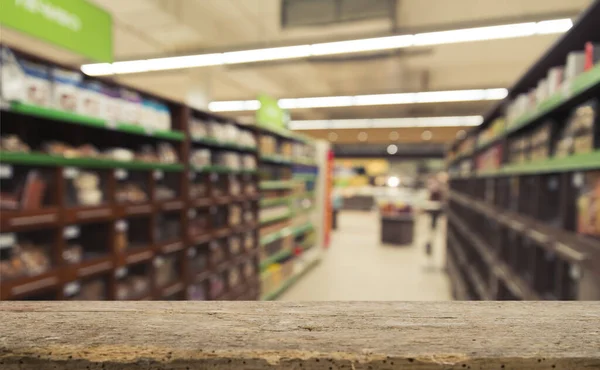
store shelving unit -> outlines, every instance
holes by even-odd
[[[260,203],[260,262],[262,286],[261,291],[261,300],[273,300],[292,285],[311,268],[317,264],[320,258],[319,248],[315,247],[317,243],[316,229],[311,218],[314,208],[314,191],[318,178],[318,167],[315,161],[307,159],[313,144],[305,138],[283,129],[276,129],[257,126],[257,134],[259,138],[261,179],[260,186],[262,196]]]
[[[600,43],[600,35],[597,31],[597,21],[600,17],[600,2],[594,2],[569,32],[560,40],[510,89],[508,97],[488,113],[482,125],[469,132],[466,138],[456,141],[450,148],[448,168],[451,177],[447,208],[448,221],[447,264],[455,298],[481,300],[553,300],[600,299],[600,230],[590,231],[581,226],[589,220],[599,219],[600,207],[592,214],[594,208],[584,209],[590,189],[600,189],[600,182],[593,183],[600,170],[600,113],[594,104],[600,99],[600,64],[595,65],[563,85],[561,91],[549,96],[535,107],[507,124],[495,136],[483,138],[483,133],[504,117],[510,103],[520,95],[538,87],[538,81],[545,78],[551,68],[564,65],[569,52],[583,50],[585,42]],[[593,121],[590,131],[580,130],[576,139],[587,137],[593,147],[584,150],[577,148],[565,155],[559,149],[568,127],[584,108]],[[549,132],[547,140],[540,143],[530,138],[544,130]],[[522,153],[514,150],[523,142],[527,144]]]
[[[149,129],[141,125],[106,120],[15,101],[1,103],[2,139],[14,135],[30,147],[30,151],[0,151],[0,171],[3,206],[0,216],[0,254],[1,260],[0,299],[54,300],[71,299],[141,300],[149,299],[252,300],[259,298],[258,219],[259,196],[257,167],[225,166],[213,159],[223,152],[245,155],[258,159],[256,148],[205,136],[191,138],[190,120],[202,120],[215,125],[229,125],[254,136],[254,131],[227,119],[141,92],[144,97],[154,99],[168,106],[171,118],[171,130]],[[141,158],[132,160],[111,159],[99,154],[110,148],[125,148],[138,154],[143,145],[155,150],[164,143],[169,144],[176,159],[163,162]],[[50,141],[60,141],[74,147],[93,145],[97,150],[50,154],[47,146]],[[213,157],[212,163],[195,167],[190,164],[190,155],[196,149],[208,149]],[[82,201],[83,192],[79,186],[89,185],[98,182],[94,192],[100,192],[100,201]],[[143,199],[132,201],[122,188],[134,184]],[[49,66],[57,64],[18,52],[21,57]],[[117,88],[121,86],[102,79],[103,84]]]

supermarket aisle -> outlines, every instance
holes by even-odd
[[[367,212],[343,211],[339,216],[339,229],[334,233],[331,248],[325,253],[323,261],[281,296],[280,300],[294,301],[327,300],[447,300],[451,299],[449,280],[446,275],[438,270],[430,273],[424,269],[428,262],[424,253],[424,244],[429,236],[430,216],[423,215],[418,217],[414,244],[410,247],[384,246],[379,243],[379,217],[377,212]],[[434,260],[435,266],[444,266],[445,222],[439,224],[435,238]]]

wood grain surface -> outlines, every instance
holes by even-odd
[[[336,302],[308,303],[252,302],[0,302],[0,369],[176,369],[181,370],[204,369],[450,369],[600,369],[600,302]]]

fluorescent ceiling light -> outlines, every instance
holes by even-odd
[[[500,100],[507,96],[507,90],[502,88],[495,89],[462,90],[430,92],[409,93],[369,95],[345,96],[322,97],[294,98],[282,99],[278,101],[279,106],[284,109],[320,108],[325,107],[342,107],[376,105],[431,103],[466,101]],[[260,107],[260,103],[256,100],[248,101],[218,101],[209,103],[209,110],[216,112],[239,111],[248,110],[255,110]]]
[[[289,125],[290,129],[295,130],[320,130],[343,129],[357,129],[380,128],[404,128],[427,127],[467,127],[480,125],[483,121],[483,116],[451,116],[447,117],[429,117],[407,118],[362,119],[330,120],[317,120],[291,121]]]
[[[203,54],[179,57],[149,59],[124,62],[89,64],[81,66],[82,71],[89,75],[105,75],[142,72],[232,64],[257,62],[349,53],[353,53],[418,46],[447,44],[524,37],[539,34],[548,34],[563,33],[569,30],[573,24],[570,18],[544,21],[445,31],[354,40],[272,48],[268,48],[211,54]]]
[[[230,52],[223,53],[224,64],[236,64],[272,60],[276,60],[307,57],[311,55],[311,49],[310,45],[302,45],[296,46],[262,49]]]
[[[230,111],[241,111],[256,110],[260,108],[260,102],[257,100],[249,100],[245,101],[233,101],[211,102],[209,104],[209,110],[217,112]]]

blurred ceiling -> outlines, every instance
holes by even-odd
[[[305,27],[281,28],[281,0],[90,0],[113,14],[114,23],[114,45],[115,61],[236,50],[364,38],[388,35],[435,31],[575,17],[590,4],[592,0],[396,0],[394,13],[386,19],[360,21]],[[548,48],[559,35],[537,35],[521,38],[442,45],[358,54],[327,56],[304,59],[122,75],[116,77],[120,82],[184,102],[194,90],[208,91],[211,100],[250,100],[262,92],[278,98],[348,95],[483,88],[508,87]],[[484,113],[494,102],[461,102],[336,108],[300,109],[291,111],[293,120],[432,116],[480,115]],[[2,41],[66,63],[81,64],[89,61],[27,39],[7,30],[2,30]],[[233,117],[253,117],[253,112],[232,112]]]

